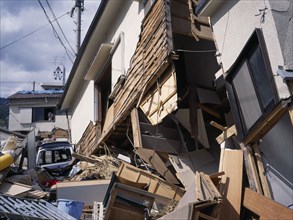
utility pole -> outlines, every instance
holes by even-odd
[[[75,0],[75,6],[72,8],[71,13],[71,18],[73,15],[74,10],[75,11],[76,8],[77,12],[77,18],[76,23],[77,27],[76,32],[76,54],[77,56],[80,47],[81,32],[81,13],[84,9],[84,0]]]
[[[62,81],[62,85],[65,86],[65,75],[66,77],[65,72],[65,66],[63,63],[63,69],[62,73],[63,71]]]

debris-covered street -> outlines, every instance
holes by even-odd
[[[48,100],[58,97],[57,110],[45,106],[46,122],[62,120],[67,127],[63,128],[56,126],[49,131],[33,129],[25,134],[18,129],[0,129],[8,137],[1,141],[0,172],[0,219],[92,219],[96,220],[165,219],[200,220],[293,219],[293,131],[293,109],[292,100],[293,88],[292,17],[293,1],[224,1],[188,0],[120,1],[102,0],[100,6],[77,55],[62,95],[52,91],[43,95],[17,93],[9,97],[13,124],[18,124],[14,118],[18,117],[23,130],[28,123],[28,114],[37,127],[34,110],[25,109],[24,116],[18,115],[15,109],[24,107],[27,100]]]

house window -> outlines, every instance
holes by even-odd
[[[20,111],[20,116],[19,120],[21,124],[28,124],[32,122],[32,109],[30,108],[22,108],[21,106]]]
[[[44,121],[53,121],[55,120],[56,108],[54,107],[34,107],[32,111],[32,120],[33,122]]]
[[[270,65],[262,33],[260,29],[256,29],[237,59],[229,71],[226,80],[231,89],[228,89],[228,93],[230,100],[231,108],[234,118],[239,122],[238,126],[242,131],[242,137],[245,137],[254,127],[272,108],[277,102],[276,92]]]

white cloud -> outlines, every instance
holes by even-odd
[[[68,76],[72,65],[63,47],[54,35],[51,27],[48,22],[42,9],[37,1],[24,0],[1,0],[0,4],[0,42],[1,48],[7,44],[14,43],[0,50],[0,78],[1,82],[0,87],[0,97],[6,97],[19,90],[32,90],[32,81],[36,81],[37,86],[42,82],[48,82],[52,81],[52,74],[56,67],[56,65],[65,64],[67,77]],[[83,39],[98,7],[100,1],[94,0],[85,0],[85,10],[82,14],[82,29],[81,38]],[[67,14],[58,20],[71,46],[75,51],[75,40],[76,38],[74,30],[76,29],[75,21],[75,17],[72,18]],[[71,10],[75,1],[71,0],[57,0],[59,1],[48,0],[54,12],[56,17],[63,15]],[[63,36],[56,22],[53,22],[54,26],[63,42],[70,51],[72,51]],[[41,1],[50,19],[53,20],[53,17],[45,1]],[[30,35],[20,40],[16,40],[23,37],[28,34]],[[34,33],[31,33],[41,27],[43,27]]]

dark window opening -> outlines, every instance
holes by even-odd
[[[110,64],[107,69],[104,73],[101,79],[96,83],[98,90],[98,122],[99,120],[102,126],[103,126],[104,123],[106,118],[106,113],[109,107],[112,105],[113,101],[109,99],[109,95],[111,94],[111,80],[112,82],[111,74],[112,76],[111,71],[112,67],[111,64]]]
[[[56,108],[54,107],[35,107],[37,108],[33,108],[32,111],[33,116],[32,119],[33,122],[44,121],[53,121],[55,120]]]

